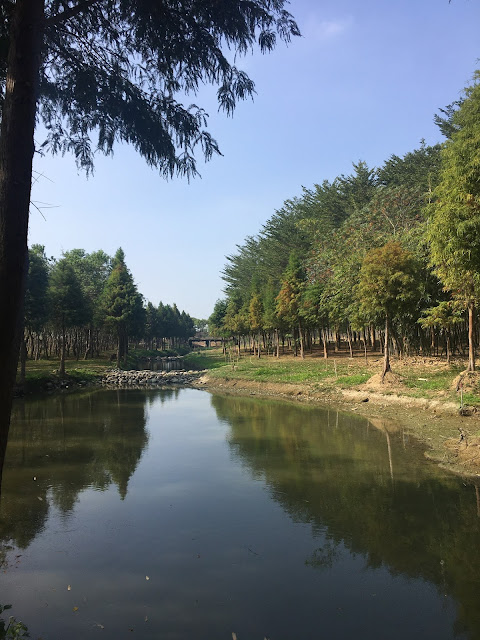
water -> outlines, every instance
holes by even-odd
[[[0,604],[12,603],[11,614],[28,625],[32,638],[61,639],[109,638],[214,639],[262,640],[331,639],[480,638],[480,523],[475,485],[446,474],[423,459],[422,449],[397,428],[349,414],[252,398],[224,397],[193,389],[99,391],[16,402],[4,477],[0,513]]]

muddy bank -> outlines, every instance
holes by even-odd
[[[401,428],[424,444],[426,458],[435,461],[448,470],[466,476],[480,476],[480,412],[473,412],[469,415],[460,415],[458,404],[435,399],[415,398],[400,395],[392,392],[382,393],[367,388],[362,390],[330,389],[322,391],[309,385],[301,385],[282,383],[263,383],[245,380],[215,378],[205,374],[193,382],[194,386],[225,394],[255,395],[261,397],[280,398],[291,401],[333,406],[341,410],[353,411],[370,419],[381,419],[382,428],[393,431]]]

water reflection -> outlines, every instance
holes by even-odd
[[[0,538],[12,541],[21,548],[25,548],[42,529],[52,505],[64,514],[71,513],[80,493],[87,488],[103,491],[114,484],[122,500],[126,496],[130,477],[136,469],[147,443],[145,404],[123,390],[96,393],[59,395],[48,398],[20,400],[15,403],[5,466],[0,507]]]
[[[381,420],[369,420],[349,414],[303,407],[301,412],[294,406],[245,398],[213,396],[212,403],[220,419],[232,425],[229,441],[234,457],[247,467],[254,478],[262,477],[269,487],[272,495],[295,522],[311,523],[314,530],[326,533],[324,544],[314,550],[305,560],[306,564],[317,569],[330,569],[339,558],[338,549],[343,546],[365,558],[365,566],[371,568],[386,567],[391,574],[423,579],[435,585],[441,597],[452,596],[459,604],[455,633],[468,629],[474,638],[480,637],[480,561],[479,488],[475,482],[464,483],[426,462],[420,465],[417,444],[410,445],[402,430]]]
[[[285,639],[348,638],[425,638],[480,637],[479,490],[422,460],[422,451],[394,424],[316,408],[249,398],[214,396],[199,390],[174,388],[151,390],[108,390],[16,402],[7,456],[0,516],[4,595],[20,609],[12,614],[28,622],[33,637],[83,639],[95,632],[113,640],[136,631],[144,638],[194,638],[201,640],[224,637]]]

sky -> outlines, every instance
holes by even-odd
[[[480,64],[480,4],[475,0],[321,0],[292,0],[288,8],[295,17],[303,35],[287,45],[280,41],[273,53],[262,55],[258,50],[236,62],[256,83],[255,99],[239,103],[232,118],[217,110],[213,88],[205,88],[191,100],[209,112],[209,129],[224,155],[197,164],[202,176],[189,182],[178,177],[167,182],[128,146],[117,146],[113,157],[96,156],[94,175],[87,178],[76,166],[73,156],[35,156],[28,245],[44,244],[47,255],[59,259],[64,251],[82,247],[87,253],[101,249],[112,256],[120,245],[139,290],[151,303],[175,304],[195,318],[208,318],[217,299],[224,297],[221,273],[227,259],[248,235],[256,235],[264,224],[286,200],[300,195],[305,187],[352,172],[352,163],[362,159],[371,167],[379,167],[392,153],[401,156],[418,147],[423,138],[429,145],[443,140],[432,118],[439,109],[459,98]],[[44,141],[40,126],[36,133],[36,143]]]

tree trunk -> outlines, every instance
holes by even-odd
[[[468,334],[469,356],[468,367],[467,371],[471,372],[475,371],[475,356],[474,333],[474,303],[470,302],[468,306]]]
[[[117,328],[117,347],[116,362],[116,366],[118,370],[120,368],[120,364],[122,352],[122,331],[120,326],[118,327]]]
[[[389,339],[390,341],[389,332],[389,318],[387,314],[385,322],[384,350],[384,361],[382,375],[382,384],[385,376],[391,369],[390,362]]]
[[[60,361],[59,374],[62,379],[65,377],[65,363],[66,341],[66,332],[64,324],[62,323],[61,346],[60,357]]]
[[[326,331],[323,327],[321,330],[321,331],[323,346],[323,351],[324,359],[328,359],[328,353],[327,338]]]
[[[347,339],[349,348],[350,358],[353,359],[352,337],[351,334],[349,327],[347,327]]]
[[[300,355],[303,360],[305,356],[304,353],[304,339],[302,327],[300,322],[299,324],[299,330],[300,350]]]
[[[23,393],[25,390],[26,367],[27,351],[27,344],[24,335],[21,341],[20,362],[20,369],[19,386]]]
[[[0,135],[0,299],[2,303],[0,318],[0,474],[2,469],[7,442],[11,408],[22,332],[23,298],[28,262],[27,237],[31,184],[36,106],[38,91],[41,46],[43,38],[43,21],[44,5],[43,0],[19,0],[10,6],[13,15],[8,56],[6,86]]]

